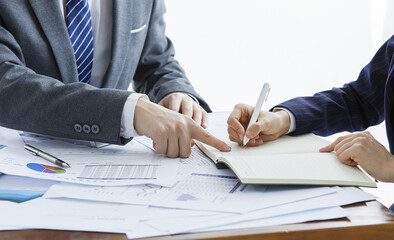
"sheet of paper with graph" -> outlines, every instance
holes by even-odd
[[[169,161],[165,156],[157,154],[149,148],[139,143],[135,139],[125,146],[119,146],[108,144],[103,144],[98,147],[91,147],[90,142],[59,139],[30,133],[20,132],[10,129],[0,127],[0,144],[1,148],[0,161],[0,171],[6,174],[31,177],[73,183],[93,185],[114,186],[144,184],[155,184],[165,186],[172,186],[175,181],[174,177],[178,167],[176,161]],[[61,168],[41,158],[31,154],[23,148],[24,144],[30,144],[57,157],[64,160],[70,164],[72,168]]]

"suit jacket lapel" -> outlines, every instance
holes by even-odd
[[[75,60],[75,56],[71,44],[66,26],[65,21],[62,15],[59,7],[57,1],[39,0],[29,0],[33,10],[44,32],[51,47],[57,63],[61,76],[61,80],[65,83],[69,83],[78,81],[78,75]]]
[[[130,0],[125,1],[119,0],[114,0],[113,5],[113,14],[112,47],[111,60],[105,77],[101,87],[110,88],[115,88],[120,79],[119,79],[124,66],[127,55],[129,45],[129,41],[130,29],[132,25],[133,11],[132,12],[134,1]]]

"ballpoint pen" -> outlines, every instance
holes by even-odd
[[[70,168],[71,166],[66,162],[54,156],[47,153],[32,146],[28,144],[27,144],[23,147],[27,150],[35,155],[40,157],[59,166],[64,167]]]
[[[249,138],[246,137],[246,132],[249,127],[254,123],[255,123],[261,110],[263,103],[268,97],[269,92],[271,88],[269,84],[267,83],[265,83],[261,91],[256,105],[253,112],[247,128],[246,128],[244,137],[243,142],[243,146],[244,146],[249,142]]]

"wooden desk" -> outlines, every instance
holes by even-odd
[[[272,240],[345,240],[353,239],[362,240],[394,240],[394,213],[392,212],[376,201],[372,201],[366,203],[350,205],[344,208],[349,211],[349,217],[336,220],[322,221],[267,227],[255,228],[236,230],[175,235],[150,238],[144,238],[144,240],[159,240],[202,239],[221,240],[225,239],[236,240],[253,240],[257,239]],[[0,232],[0,240],[22,240],[26,239],[49,240],[60,240],[64,239],[81,240],[89,239],[102,240],[125,240],[128,238],[123,234],[117,234],[86,232],[60,231],[52,230],[20,230],[18,231],[6,231]]]

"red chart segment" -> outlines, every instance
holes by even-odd
[[[42,164],[34,163],[31,163],[27,164],[27,167],[32,170],[39,172],[55,174],[65,173],[66,171],[65,169],[57,167]]]

